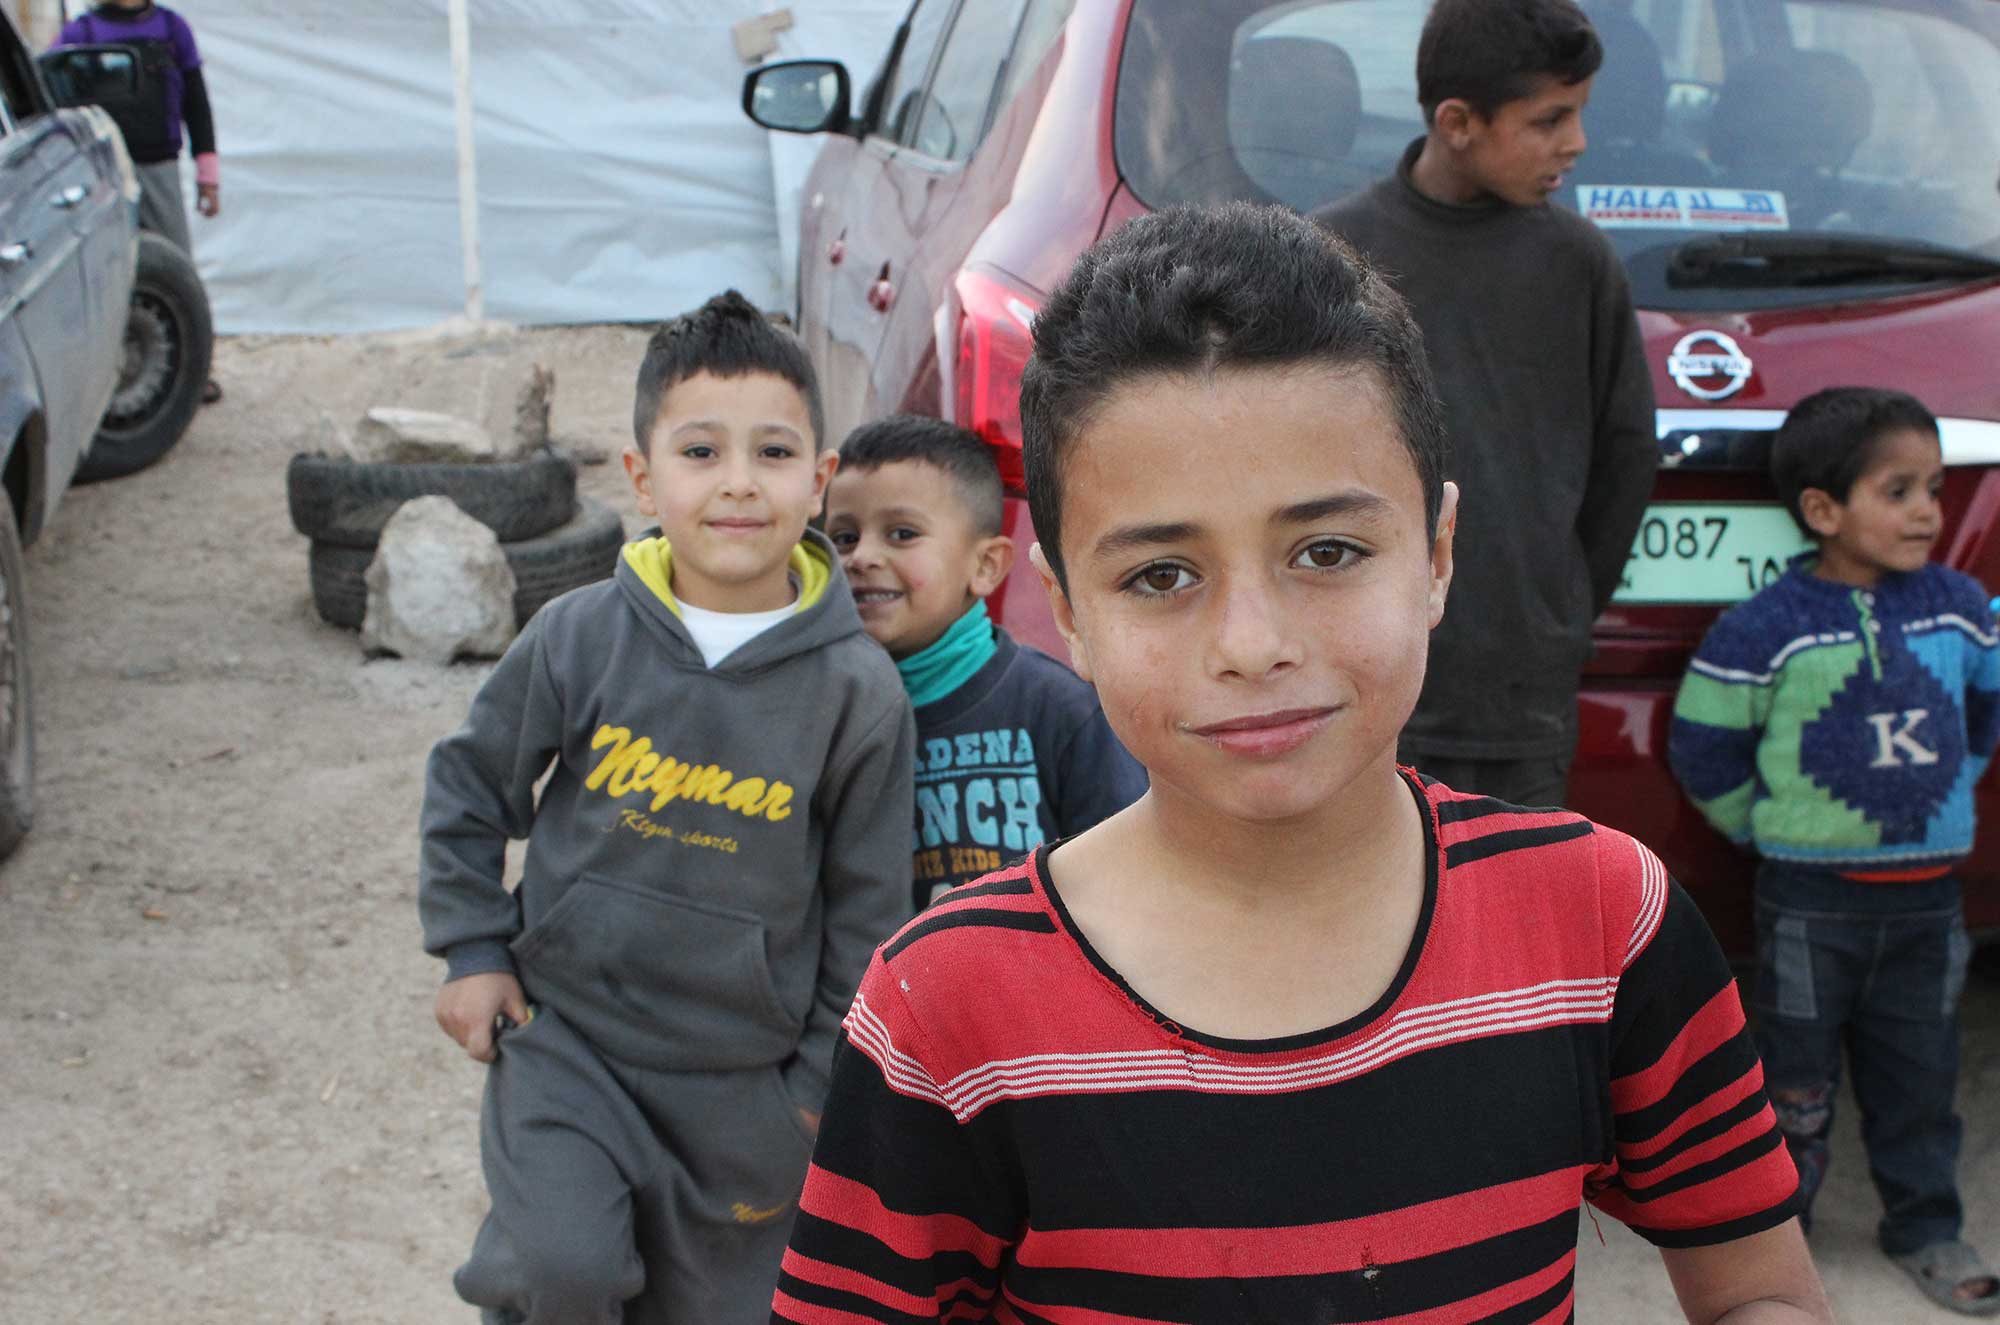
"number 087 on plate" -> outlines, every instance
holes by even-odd
[[[1811,547],[1783,506],[1775,503],[1718,503],[1662,502],[1649,505],[1635,538],[1614,602],[1625,604],[1730,604],[1747,598],[1782,575],[1787,559]]]

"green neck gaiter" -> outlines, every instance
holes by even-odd
[[[913,706],[919,707],[945,697],[960,687],[996,653],[997,645],[984,600],[979,600],[935,642],[896,664]]]

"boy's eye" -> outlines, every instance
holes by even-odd
[[[1170,562],[1155,562],[1139,569],[1122,587],[1143,597],[1156,597],[1165,596],[1188,588],[1195,582],[1192,573],[1183,566]]]
[[[845,550],[851,548],[858,543],[858,535],[853,531],[849,530],[831,531],[828,538],[837,549]]]
[[[1296,568],[1327,570],[1338,569],[1365,555],[1361,550],[1349,544],[1333,540],[1321,540],[1304,547],[1292,563]]]
[[[780,444],[769,444],[760,449],[761,457],[768,460],[781,460],[790,458],[794,453],[793,448]]]
[[[893,542],[909,542],[921,537],[921,531],[906,526],[892,528],[888,533],[888,539]]]
[[[695,444],[683,448],[682,453],[684,457],[696,460],[702,460],[713,458],[716,452],[714,447],[704,444]]]

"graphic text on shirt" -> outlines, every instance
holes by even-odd
[[[790,817],[794,791],[789,783],[757,777],[737,778],[734,773],[714,765],[694,765],[654,752],[650,739],[642,736],[634,741],[630,728],[602,724],[591,739],[592,750],[612,747],[584,781],[587,788],[620,799],[634,793],[651,793],[650,809],[656,812],[676,799],[722,807],[744,816],[778,822]]]
[[[944,848],[979,847],[1016,857],[1044,843],[1044,835],[1038,813],[1042,797],[1033,741],[1025,728],[1001,728],[925,740],[917,752],[916,791],[918,814],[913,849],[920,854]]]

